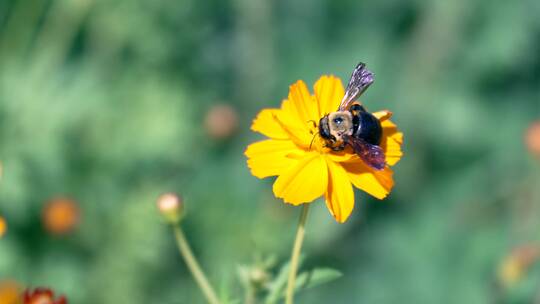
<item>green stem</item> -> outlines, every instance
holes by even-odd
[[[256,299],[255,295],[255,291],[253,287],[251,286],[247,286],[246,289],[245,300],[245,304],[255,304],[255,299]]]
[[[174,232],[178,248],[189,269],[202,292],[210,304],[220,304],[219,300],[205,275],[201,269],[196,259],[193,254],[191,249],[181,228],[179,224],[175,224],[177,225],[173,225]]]
[[[286,293],[286,304],[293,304],[293,300],[295,287],[295,282],[297,273],[298,263],[300,255],[302,245],[305,233],[305,225],[309,209],[309,204],[304,204],[302,210],[300,217],[292,252],[290,264],[290,269],[287,286]]]

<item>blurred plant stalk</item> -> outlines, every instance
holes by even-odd
[[[305,234],[305,226],[308,213],[309,209],[309,204],[304,204],[301,213],[297,230],[292,252],[290,264],[290,269],[287,286],[286,293],[286,304],[293,304],[296,278],[300,254],[303,241]]]
[[[214,290],[206,277],[199,264],[194,256],[192,251],[180,225],[180,222],[173,225],[176,242],[180,253],[185,261],[193,276],[199,287],[209,303],[212,304],[221,304]]]
[[[181,227],[181,222],[184,215],[184,204],[180,196],[174,193],[163,193],[157,200],[157,207],[166,222],[172,226],[174,233],[176,242],[180,253],[186,263],[196,282],[209,303],[212,304],[221,304],[214,290],[205,275],[195,257]]]

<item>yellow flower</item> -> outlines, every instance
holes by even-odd
[[[382,170],[376,170],[368,166],[349,148],[339,152],[335,152],[325,146],[323,140],[316,134],[318,130],[316,125],[325,114],[336,111],[344,95],[344,89],[340,79],[333,76],[322,76],[314,86],[315,95],[310,93],[305,83],[301,80],[290,86],[288,98],[283,101],[280,109],[263,109],[253,122],[251,129],[270,138],[249,145],[246,150],[247,162],[252,174],[259,178],[278,176],[273,186],[273,191],[276,197],[281,198],[287,203],[298,205],[311,202],[324,195],[328,209],[337,221],[341,223],[345,222],[353,210],[354,200],[353,185],[379,199],[385,198],[393,186],[392,170],[388,167],[395,165],[402,156],[401,147],[403,135],[389,119],[391,114],[388,110],[372,113],[380,120],[383,130],[381,146],[385,153],[387,166]]]

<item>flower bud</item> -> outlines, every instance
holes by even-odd
[[[64,235],[73,231],[79,223],[80,215],[79,207],[75,201],[69,198],[61,197],[56,197],[47,202],[43,210],[42,218],[45,229],[50,233],[56,235]]]
[[[257,288],[263,288],[270,280],[270,276],[266,269],[265,269],[261,267],[254,267],[250,269],[249,274],[249,280],[251,284]]]
[[[157,200],[157,206],[159,211],[167,222],[171,224],[176,224],[180,222],[183,216],[184,210],[184,205],[181,199],[177,194],[173,193],[165,193],[160,196]]]
[[[540,120],[532,123],[527,130],[525,136],[525,140],[526,146],[530,153],[534,155],[535,156],[540,157]]]
[[[258,265],[253,265],[249,266],[245,265],[239,267],[238,272],[240,279],[246,287],[253,291],[258,292],[266,289],[271,281],[271,276],[267,268],[262,265],[256,264]]]
[[[205,120],[204,122],[206,131],[212,138],[217,139],[225,139],[233,135],[233,133],[237,130],[238,124],[238,120],[237,113],[234,108],[229,105],[221,104],[223,105],[216,105],[209,109],[209,110],[206,114]]]

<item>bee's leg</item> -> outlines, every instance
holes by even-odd
[[[316,121],[312,120],[309,120],[306,122],[311,123],[312,123],[313,127],[313,128],[317,128],[317,124]]]
[[[337,146],[332,146],[330,147],[332,151],[338,152],[344,150],[346,146],[346,143],[344,142],[339,145]]]
[[[326,142],[324,145],[325,148],[328,148],[332,150],[333,151],[339,151],[339,146],[335,146],[334,143],[330,143]]]
[[[343,135],[343,140],[339,147],[340,149],[340,151],[345,149],[345,148],[349,143],[349,136],[345,135],[344,137]]]

